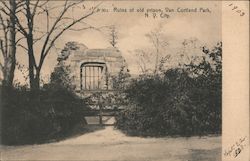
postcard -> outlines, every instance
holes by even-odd
[[[0,160],[48,160],[115,161],[249,161],[249,1],[189,1],[113,0],[109,1],[77,0],[2,0],[0,4],[0,83],[1,152]]]

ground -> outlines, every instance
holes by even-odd
[[[103,128],[96,128],[96,130],[82,135],[70,138],[57,142],[38,145],[14,146],[1,146],[1,159],[4,160],[73,160],[84,160],[88,161],[99,160],[101,161],[106,160],[112,160],[116,161],[120,160],[125,161],[131,160],[142,161],[221,161],[221,136],[191,137],[181,137],[147,138],[127,136],[112,126],[107,126]],[[90,124],[88,128],[94,128]]]

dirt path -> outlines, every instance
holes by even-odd
[[[89,160],[124,160],[161,161],[219,161],[221,157],[221,137],[194,137],[186,138],[182,137],[174,138],[151,138],[129,137],[125,135],[111,126],[97,131],[55,143],[37,145],[19,146],[15,147],[11,146],[5,146],[1,147],[1,159],[4,160]]]

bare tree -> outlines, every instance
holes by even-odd
[[[51,49],[55,46],[55,42],[68,30],[78,31],[88,29],[93,27],[82,21],[95,13],[97,6],[90,9],[85,9],[85,6],[83,4],[84,0],[76,1],[71,1],[57,2],[62,4],[56,6],[52,4],[54,2],[36,0],[34,1],[29,0],[25,0],[21,10],[19,14],[12,14],[15,18],[17,29],[26,39],[26,45],[19,44],[20,47],[24,48],[27,52],[28,56],[29,70],[29,76],[30,86],[31,90],[39,89],[40,85],[40,73],[46,57],[47,57]],[[71,15],[72,11],[78,6],[81,5],[85,12],[77,17],[73,14]],[[36,55],[35,50],[36,44],[39,44],[40,51]],[[11,8],[2,0],[2,4],[11,12]],[[72,28],[81,23],[85,27],[77,28]],[[43,22],[42,27],[38,25],[41,18]]]
[[[153,60],[153,56],[152,52],[148,49],[137,49],[134,51],[136,55],[137,60],[136,58],[136,60],[138,67],[139,65],[139,70],[144,74],[151,72],[154,67],[152,67],[152,64],[154,64],[152,60]]]
[[[109,37],[110,35],[109,40],[110,44],[114,47],[116,47],[118,36],[118,34],[115,26],[111,26],[110,29],[110,33]]]
[[[166,53],[166,47],[168,44],[167,39],[164,33],[162,33],[162,29],[161,28],[157,28],[159,29],[156,29],[145,35],[149,39],[149,41],[152,46],[142,49],[137,49],[134,51],[136,55],[137,59],[137,63],[142,73],[152,73],[157,74],[159,71],[161,67],[162,60],[167,56]]]
[[[148,37],[150,41],[153,45],[155,52],[154,51],[155,61],[154,73],[157,74],[159,70],[160,60],[163,53],[162,52],[168,44],[164,35],[162,32],[162,30],[161,25],[160,27],[152,31],[148,34],[145,35]]]
[[[9,4],[5,3],[9,8],[9,10],[5,10],[5,8],[1,7],[0,8],[0,31],[2,31],[1,35],[4,37],[0,37],[0,51],[2,54],[3,60],[0,64],[0,70],[2,71],[3,79],[3,85],[11,87],[13,83],[15,67],[16,65],[16,43],[17,45],[16,38],[16,27],[15,18],[13,14],[10,13],[16,13],[17,8],[20,6],[20,2],[13,0],[9,0],[8,3]]]

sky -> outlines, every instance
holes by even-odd
[[[167,1],[128,1],[105,1],[101,2],[95,1],[86,1],[85,9],[80,7],[72,11],[72,16],[84,14],[88,7],[99,5],[99,9],[109,10],[109,12],[98,12],[88,18],[84,21],[92,26],[101,29],[99,30],[90,29],[82,31],[66,31],[55,44],[58,49],[52,49],[45,61],[42,71],[42,77],[48,77],[57,62],[56,58],[67,41],[76,41],[84,44],[89,48],[105,48],[110,47],[107,36],[107,33],[102,26],[108,26],[115,25],[118,33],[118,42],[117,47],[121,52],[128,64],[128,67],[133,75],[134,74],[138,73],[138,66],[135,60],[135,54],[133,50],[147,48],[153,45],[145,35],[158,28],[161,26],[161,32],[165,35],[168,45],[167,49],[170,54],[175,54],[180,47],[184,39],[197,38],[203,45],[212,46],[216,44],[216,42],[221,41],[221,2],[217,1]],[[169,17],[160,18],[160,14],[158,12],[156,18],[153,18],[152,12],[148,12],[150,17],[145,17],[146,9],[153,10],[162,9]],[[17,58],[21,64],[27,65],[27,55],[20,48]],[[16,80],[23,81],[23,75],[18,70],[16,73]],[[197,8],[197,12],[177,12],[177,9],[184,11],[188,9],[194,9]],[[134,8],[134,12],[118,12],[119,8],[126,9],[128,10]],[[44,22],[41,16],[37,22],[40,26],[44,27]],[[208,8],[211,12],[200,12],[200,8],[204,9]],[[166,8],[176,10],[173,12],[165,12]],[[144,9],[144,12],[136,12],[139,8]],[[37,51],[41,50],[39,44],[36,50]],[[117,8],[118,9],[114,12],[113,8]],[[61,3],[56,1],[53,3]],[[80,25],[76,27],[82,27]]]

